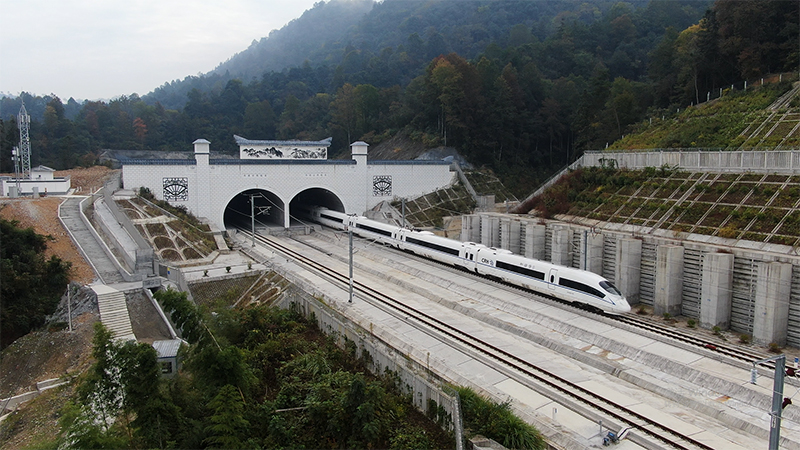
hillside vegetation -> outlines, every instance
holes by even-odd
[[[676,233],[691,233],[793,246],[800,246],[800,177],[782,174],[684,172],[670,167],[652,167],[641,170],[618,169],[608,166],[583,168],[570,172],[542,194],[527,201],[519,207],[518,211],[532,211],[544,217],[557,217],[568,220],[609,222],[672,230]],[[637,133],[632,133],[609,148],[614,150],[664,148],[677,141],[689,143],[685,147],[697,147],[722,151],[755,148],[760,150],[797,149],[800,142],[800,84],[786,81],[757,87],[746,91],[730,92],[717,100],[687,109],[671,118],[641,124]]]
[[[666,118],[657,117],[643,122],[632,128],[632,132],[610,145],[608,149],[698,148],[729,149],[747,148],[770,149],[800,147],[800,134],[794,129],[800,120],[800,99],[792,90],[791,81],[797,80],[797,75],[786,75],[783,82],[777,82],[777,75],[765,85],[750,86],[749,90],[726,91],[720,98],[684,109],[678,113]],[[795,94],[781,107],[773,109],[768,108],[786,93]]]
[[[285,43],[303,63],[252,76],[245,62],[264,63],[260,42],[231,60],[224,73],[190,78],[179,86],[171,84],[143,97],[133,94],[107,102],[64,102],[54,96],[0,99],[0,152],[8,156],[19,135],[14,117],[23,98],[32,117],[33,163],[59,168],[93,164],[102,149],[184,150],[200,136],[213,142],[213,152],[236,152],[233,133],[253,139],[322,139],[332,135],[331,157],[347,151],[349,144],[359,139],[375,146],[401,133],[424,148],[453,147],[474,166],[492,168],[516,197],[523,197],[542,181],[587,150],[605,148],[651,117],[666,117],[714,93],[779,72],[796,71],[798,56],[798,2],[785,0],[756,1],[720,0],[713,2],[649,0],[584,2],[575,0],[536,2],[474,0],[457,2],[442,0],[416,1],[388,0],[373,5],[368,13],[340,13],[357,21],[336,37],[308,32],[325,21],[325,11],[346,7],[338,1],[316,5],[307,15],[264,40]],[[692,137],[672,136],[659,145],[692,145]],[[0,158],[0,170],[10,171],[10,158]],[[292,33],[304,33],[302,40],[286,39]]]

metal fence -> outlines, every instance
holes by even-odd
[[[675,167],[687,171],[710,172],[746,172],[800,174],[800,150],[775,150],[771,151],[755,150],[735,150],[713,149],[679,150],[652,149],[651,150],[609,151],[586,151],[570,168],[598,166],[614,166],[619,168],[640,169],[648,167]]]

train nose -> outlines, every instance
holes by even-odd
[[[627,313],[631,311],[631,307],[627,301],[624,297],[621,297],[619,301],[615,303],[615,307],[614,309],[616,313],[622,314]]]

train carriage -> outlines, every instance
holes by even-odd
[[[318,207],[311,211],[312,218],[321,224],[342,230],[347,229],[362,237],[373,239],[385,244],[437,261],[465,269],[573,303],[579,303],[612,314],[628,313],[631,309],[624,296],[612,283],[599,275],[590,272],[523,257],[506,250],[487,247],[473,242],[462,242],[435,235],[431,232],[409,230],[369,219],[363,216],[351,215]]]

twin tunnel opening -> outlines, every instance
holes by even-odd
[[[226,228],[250,228],[254,217],[256,227],[285,227],[287,213],[289,218],[289,226],[303,225],[309,223],[308,211],[315,206],[322,206],[335,211],[345,212],[344,205],[337,195],[325,188],[311,188],[298,193],[287,205],[275,193],[261,189],[249,189],[234,196],[225,208],[223,219]]]

